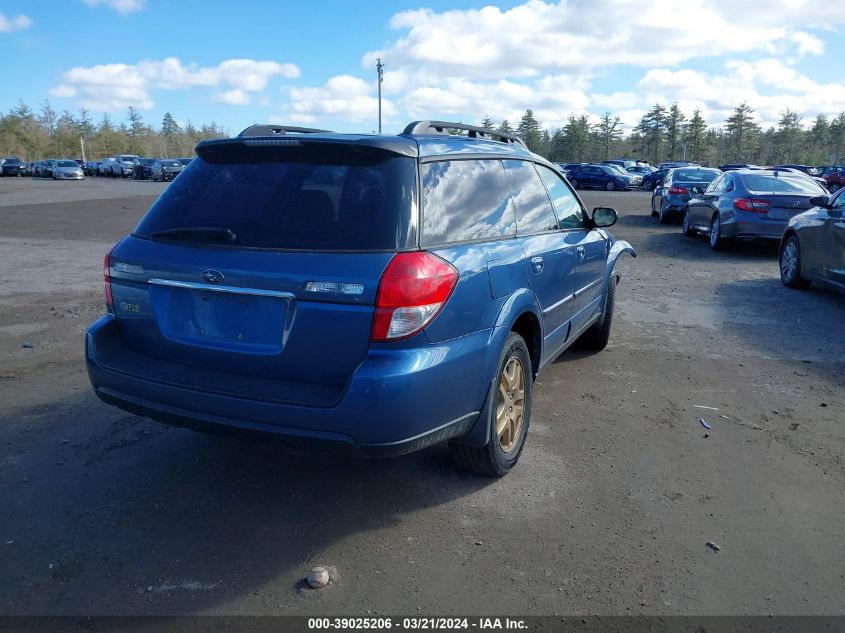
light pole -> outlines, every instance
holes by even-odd
[[[382,107],[381,90],[383,79],[383,70],[384,66],[379,58],[377,58],[377,66],[376,64],[378,79],[378,130],[380,135],[382,132]]]

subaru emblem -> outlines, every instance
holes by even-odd
[[[800,201],[793,201],[792,204],[793,207],[799,207],[800,205]]]
[[[201,273],[202,279],[209,283],[215,284],[220,283],[224,280],[224,275],[219,271],[215,269],[207,269]]]

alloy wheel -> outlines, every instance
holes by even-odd
[[[781,263],[780,261],[781,274],[784,281],[788,282],[794,279],[797,270],[798,258],[797,248],[794,242],[790,240],[785,246],[781,254]]]
[[[524,418],[525,398],[525,371],[519,358],[514,356],[510,358],[503,369],[500,377],[496,413],[496,432],[502,451],[506,453],[511,452],[518,443]]]

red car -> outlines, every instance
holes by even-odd
[[[835,171],[828,173],[822,175],[831,194],[836,192],[845,185],[845,171],[842,167]]]

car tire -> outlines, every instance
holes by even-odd
[[[616,184],[612,181],[608,181],[605,187],[607,191],[614,191],[616,188]]]
[[[781,275],[781,281],[785,286],[796,289],[806,289],[812,283],[801,275],[800,254],[800,245],[799,238],[794,233],[784,243],[779,256],[779,267]]]
[[[654,217],[658,217],[658,213],[654,205],[654,197],[652,197],[651,202],[651,216]]]
[[[662,203],[658,213],[659,222],[664,225],[669,223],[670,219],[669,214],[665,212]]]
[[[655,186],[654,182],[650,181],[645,181],[642,186],[645,191],[651,191],[654,187]]]
[[[571,182],[570,183],[574,190],[579,188],[579,184],[577,179],[573,179],[569,181]]]
[[[516,464],[524,447],[530,421],[533,385],[533,374],[530,356],[524,339],[518,333],[510,332],[503,349],[487,403],[490,422],[487,442],[484,446],[476,447],[453,440],[449,445],[451,457],[459,467],[474,473],[491,477],[500,477],[508,473]],[[520,384],[522,388],[521,411],[520,420],[514,420],[510,414],[520,399],[509,399],[509,394],[518,394]],[[506,387],[511,387],[514,391],[508,392]],[[502,414],[496,416],[501,407]]]
[[[712,218],[709,236],[709,245],[712,250],[717,251],[724,250],[725,246],[725,240],[722,236],[721,229],[721,223],[719,214],[715,213]]]
[[[692,223],[688,207],[684,212],[683,220],[682,225],[682,234],[687,237],[691,237],[695,235],[695,230]]]
[[[578,344],[580,348],[596,351],[601,351],[606,347],[609,341],[615,304],[615,293],[617,282],[615,277],[611,277],[608,283],[603,312],[599,320],[591,326],[579,337]]]
[[[832,194],[837,192],[841,187],[841,185],[837,183],[831,183],[829,186],[829,192]]]

